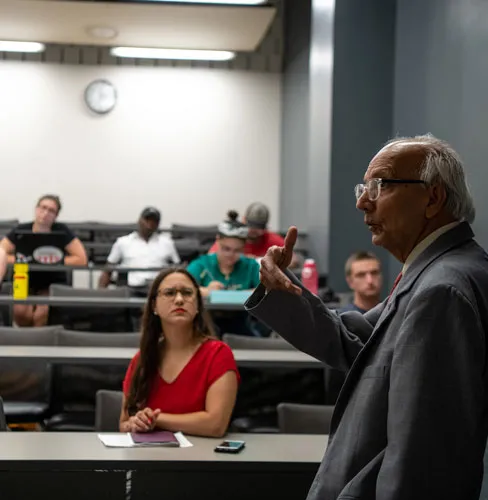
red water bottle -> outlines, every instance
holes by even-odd
[[[314,259],[306,259],[302,270],[301,277],[302,284],[312,293],[316,295],[318,294],[318,273],[316,265]]]

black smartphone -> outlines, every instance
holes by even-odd
[[[239,441],[225,440],[213,450],[216,452],[223,453],[233,453],[235,454],[240,452],[245,446],[245,441]]]

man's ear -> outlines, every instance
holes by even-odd
[[[444,208],[447,195],[445,187],[440,184],[435,184],[427,187],[428,196],[429,196],[428,204],[426,207],[425,215],[427,219],[431,219],[437,216],[442,210]]]

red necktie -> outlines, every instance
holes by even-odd
[[[394,291],[400,281],[402,277],[402,273],[400,272],[398,276],[397,276],[395,280],[392,288],[388,297],[389,298],[390,298]]]

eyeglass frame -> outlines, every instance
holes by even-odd
[[[170,301],[170,300],[174,301],[179,293],[184,301],[191,301],[195,299],[197,295],[197,293],[195,289],[188,287],[184,288],[180,288],[170,287],[171,288],[158,289],[156,293],[156,297],[162,298],[164,300]],[[175,295],[169,295],[172,291]],[[191,289],[191,296],[189,293]]]
[[[418,179],[399,179],[377,178],[372,178],[365,183],[361,183],[356,185],[354,189],[355,196],[357,201],[361,198],[364,193],[367,192],[369,201],[376,201],[380,197],[382,185],[393,184],[422,184],[427,185],[426,181]],[[377,196],[373,199],[370,197],[369,192],[367,185],[370,181],[376,183],[378,192]],[[362,192],[358,197],[357,190],[361,186],[363,190]]]

